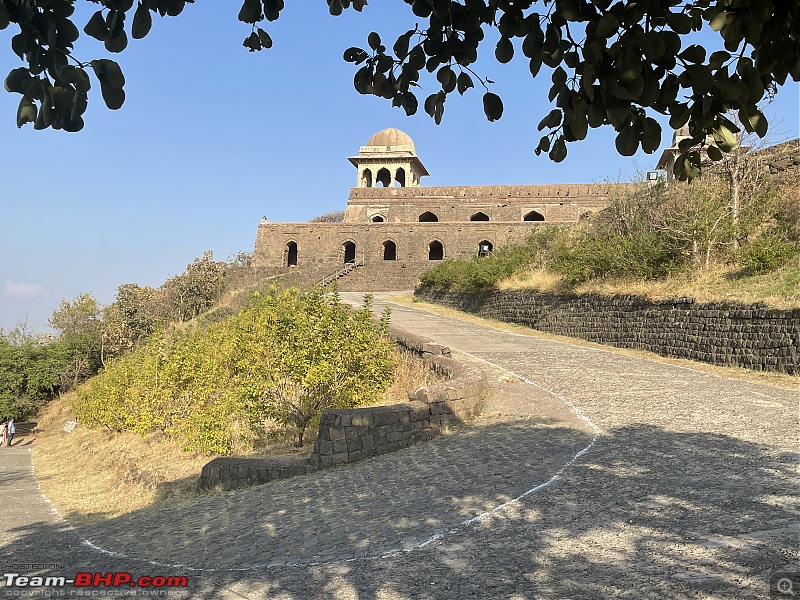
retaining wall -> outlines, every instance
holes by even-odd
[[[458,425],[478,415],[488,391],[488,381],[482,371],[475,366],[451,359],[449,348],[391,325],[388,332],[400,346],[420,356],[433,369],[447,377],[446,381],[409,391],[409,403],[353,409],[338,409],[327,411],[322,415],[318,433],[310,456],[293,459],[216,458],[204,466],[198,484],[199,489],[231,489],[266,483],[398,450],[432,438],[445,427]]]
[[[482,316],[527,326],[538,330],[626,348],[642,349],[666,356],[683,358],[726,366],[737,366],[755,370],[800,373],[800,309],[788,310],[769,309],[761,305],[737,305],[721,303],[697,303],[689,298],[659,301],[651,301],[635,296],[560,295],[545,294],[530,290],[477,293],[454,293],[417,290],[416,294],[426,300]]]

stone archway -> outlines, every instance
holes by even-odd
[[[477,212],[470,217],[470,221],[490,221],[490,219],[488,215],[482,212]]]
[[[439,220],[437,216],[433,213],[429,211],[426,211],[419,216],[418,221],[421,222],[438,222]]]
[[[392,176],[390,171],[386,168],[381,168],[377,173],[375,179],[376,188],[379,183],[384,187],[390,187],[392,183]]]
[[[484,257],[489,255],[493,250],[493,245],[491,241],[487,240],[481,240],[478,245],[478,253],[477,253],[479,257]]]
[[[393,261],[397,260],[397,248],[395,242],[391,240],[383,241],[383,260],[388,261],[390,260]]]
[[[438,240],[434,240],[429,243],[428,252],[428,260],[432,261],[436,261],[443,260],[444,256],[444,248],[442,243]]]
[[[296,242],[292,241],[287,243],[285,250],[285,266],[287,267],[296,266],[298,263],[298,246]]]
[[[351,241],[347,241],[342,244],[343,257],[343,261],[345,264],[350,263],[354,263],[356,260],[356,244]]]
[[[524,221],[545,221],[545,216],[538,212],[534,210],[526,214],[523,218]]]

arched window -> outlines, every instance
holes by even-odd
[[[433,213],[429,211],[426,211],[419,216],[418,221],[421,222],[438,222],[438,217]]]
[[[379,182],[383,187],[390,187],[392,182],[392,178],[391,174],[389,170],[385,168],[381,168],[376,175],[376,187]]]
[[[371,222],[379,223],[380,222],[385,222],[385,218],[381,215],[378,214],[371,217]]]
[[[397,260],[397,251],[395,242],[388,240],[383,243],[383,260]]]
[[[362,177],[364,183],[364,187],[370,188],[373,184],[372,179],[372,174],[371,170],[367,168],[368,169],[364,169]]]
[[[470,221],[490,221],[490,219],[488,215],[482,212],[477,212],[470,217]]]
[[[395,175],[395,185],[401,187],[405,187],[406,181],[405,172],[403,168],[398,168]]]
[[[285,248],[286,264],[287,267],[295,266],[297,265],[298,251],[298,247],[296,242],[290,240]]]
[[[356,247],[355,243],[349,241],[342,244],[343,254],[343,263],[354,263],[356,258]]]
[[[526,214],[523,218],[524,221],[543,221],[545,220],[544,216],[540,213],[534,210]]]
[[[435,240],[429,243],[428,260],[443,260],[444,256],[444,249],[442,243],[437,240]]]
[[[478,243],[478,256],[481,257],[488,256],[492,252],[493,248],[493,244],[489,240],[484,240]]]

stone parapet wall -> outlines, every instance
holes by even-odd
[[[635,296],[602,297],[595,295],[564,295],[544,294],[529,290],[479,293],[448,293],[417,290],[417,295],[426,300],[486,317],[527,326],[538,330],[620,347],[646,350],[665,356],[690,359],[717,365],[742,367],[755,370],[800,374],[800,309],[788,310],[768,309],[761,305],[736,305],[721,303],[700,304],[686,298],[673,300],[651,301]]]
[[[336,409],[325,412],[321,417],[319,430],[310,456],[286,459],[216,458],[204,466],[198,484],[199,489],[219,489],[226,490],[266,483],[273,480],[288,478],[398,450],[432,438],[446,427],[455,426],[468,421],[479,414],[488,391],[488,380],[482,371],[473,365],[454,360],[448,348],[422,336],[418,336],[390,325],[389,333],[401,347],[422,357],[431,367],[449,379],[432,385],[409,391],[409,403],[353,409]]]
[[[379,198],[388,198],[428,200],[438,198],[452,199],[462,201],[473,199],[489,199],[496,200],[514,198],[526,199],[537,198],[558,199],[567,198],[579,202],[583,199],[593,201],[598,197],[605,198],[616,188],[622,187],[620,184],[558,184],[554,185],[513,185],[467,186],[449,186],[395,187],[352,188],[350,192],[350,200]]]

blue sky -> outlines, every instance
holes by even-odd
[[[118,112],[105,109],[94,81],[84,131],[74,134],[15,127],[17,95],[0,92],[0,160],[3,183],[0,199],[0,327],[9,328],[26,319],[34,330],[43,330],[60,300],[88,291],[104,304],[113,301],[118,285],[130,282],[156,286],[210,248],[219,260],[241,250],[251,251],[262,214],[274,221],[305,221],[322,213],[343,209],[357,173],[347,161],[375,132],[394,125],[410,134],[430,174],[423,185],[462,185],[590,182],[621,178],[652,167],[658,155],[617,156],[612,128],[591,130],[585,142],[569,145],[569,157],[560,165],[532,153],[538,139],[536,124],[552,108],[546,98],[550,70],[543,69],[537,82],[531,79],[524,56],[504,66],[493,61],[494,38],[488,34],[476,72],[497,82],[491,88],[505,100],[505,116],[495,124],[485,121],[479,89],[447,100],[443,124],[438,126],[422,111],[410,118],[383,99],[358,95],[352,87],[353,66],[341,60],[345,48],[365,45],[369,31],[379,30],[388,46],[416,20],[401,0],[373,2],[361,14],[348,10],[339,18],[328,16],[326,2],[289,3],[278,21],[267,26],[275,47],[252,54],[240,45],[250,28],[237,21],[237,2],[197,2],[177,18],[156,19],[147,39],[132,40],[127,50],[116,57],[125,72],[127,101]],[[799,85],[785,86],[767,112],[784,138],[798,136],[800,105]],[[10,49],[11,28],[0,32],[0,73],[21,65]],[[102,45],[83,34],[75,53],[82,60],[108,56]],[[97,5],[78,1],[80,7],[78,21],[83,25]],[[423,81],[424,96],[435,90],[434,81]]]

